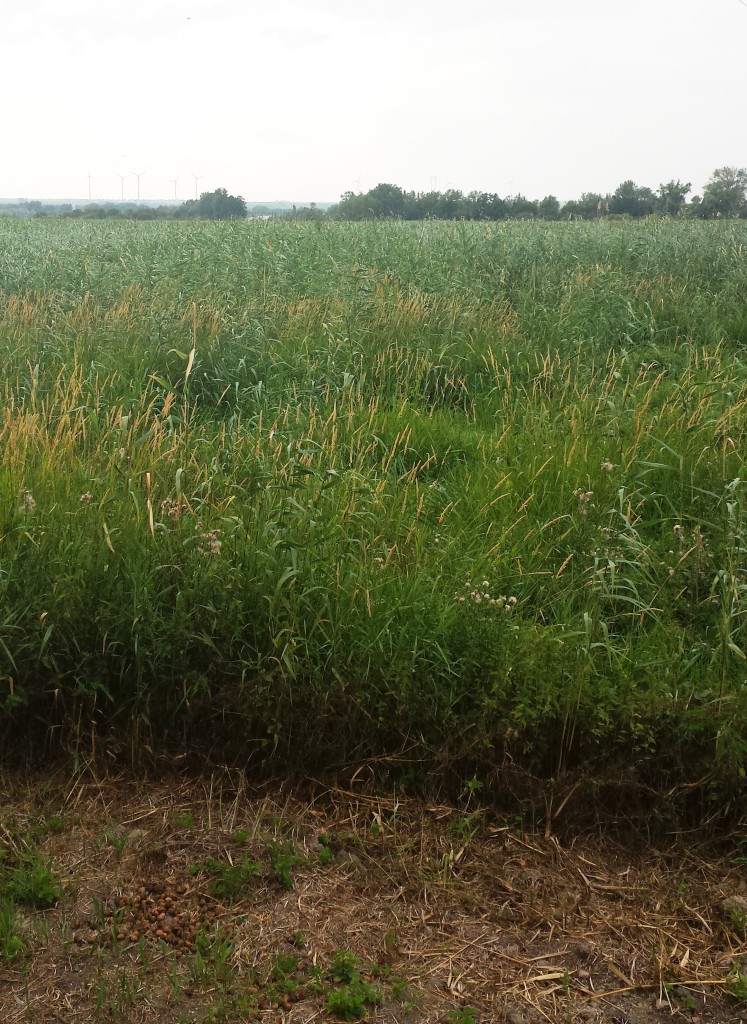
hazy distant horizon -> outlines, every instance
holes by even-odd
[[[190,200],[164,197],[144,198],[136,198],[111,196],[98,198],[94,197],[90,198],[81,196],[75,197],[66,196],[62,197],[51,197],[27,195],[8,197],[0,197],[0,205],[15,205],[33,202],[37,202],[47,205],[71,204],[78,205],[119,204],[151,206],[155,205],[178,206]],[[321,206],[330,206],[339,202],[339,198],[334,200],[324,199],[307,199],[303,200],[293,199],[244,199],[248,207],[261,206],[279,206],[308,205],[312,203]]]

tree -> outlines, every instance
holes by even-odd
[[[684,184],[678,179],[677,181],[671,180],[665,184],[660,184],[656,204],[656,211],[666,216],[678,216],[682,211],[686,201],[686,197],[691,190],[691,183]]]
[[[510,219],[525,220],[534,218],[537,213],[537,204],[521,194],[505,198],[508,210],[507,214]]]
[[[496,221],[502,220],[506,218],[508,210],[507,202],[496,194],[472,191],[465,199],[465,206],[468,211],[467,215],[470,219]]]
[[[376,218],[405,218],[409,198],[399,186],[385,183],[381,183],[364,194],[357,194],[347,191],[342,197],[334,212],[337,217],[348,220],[360,220]]]
[[[224,187],[211,192],[202,193],[199,200],[193,200],[183,204],[176,216],[181,217],[216,220],[245,219],[247,214],[247,206],[243,197],[230,195]]]
[[[638,186],[631,180],[627,180],[618,187],[609,200],[609,212],[613,214],[626,215],[635,218],[647,216],[653,213],[656,207],[656,196],[650,188],[643,186]]]
[[[402,189],[398,186],[386,183],[381,183],[368,192],[365,198],[373,216],[379,218],[393,217],[398,218],[403,217],[405,210],[405,197]]]
[[[701,206],[704,217],[721,217],[730,218],[747,216],[747,169],[726,166],[715,170],[704,190],[703,200]]]
[[[581,195],[580,199],[567,202],[562,209],[563,217],[569,219],[592,219],[603,216],[607,211],[607,200],[602,195],[597,193],[586,192]]]
[[[553,195],[549,195],[540,201],[537,208],[538,216],[544,220],[558,220],[560,217],[560,204],[557,198]]]

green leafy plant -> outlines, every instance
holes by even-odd
[[[350,951],[341,949],[336,952],[331,961],[329,967],[329,973],[334,981],[344,983],[351,983],[360,978],[360,973],[361,961]]]
[[[747,975],[737,971],[730,980],[726,988],[727,993],[733,998],[742,1002],[747,1002]]]
[[[293,881],[292,872],[294,868],[304,862],[305,858],[299,849],[291,842],[279,843],[272,840],[267,844],[272,874],[275,880],[284,888],[289,889],[293,888]]]
[[[477,1010],[472,1007],[465,1007],[460,1009],[449,1011],[449,1024],[477,1024]]]
[[[327,1000],[327,1011],[344,1020],[358,1020],[365,1014],[367,1007],[375,1005],[381,1001],[382,995],[381,990],[375,987],[363,978],[360,970],[361,964],[358,958],[350,951],[339,949],[330,962],[328,975],[338,987],[329,992]]]
[[[184,812],[176,812],[171,815],[171,823],[174,828],[179,831],[190,831],[194,826],[194,817],[192,811],[188,811]]]
[[[362,979],[359,978],[330,992],[327,998],[327,1011],[343,1020],[358,1020],[364,1016],[369,1006],[373,1006],[379,1003],[382,997],[381,992]]]
[[[108,828],[103,832],[102,841],[106,844],[112,846],[115,850],[118,856],[121,856],[127,844],[127,835],[121,831],[115,828]]]
[[[730,912],[730,918],[732,929],[735,934],[739,939],[744,940],[747,936],[747,913],[737,908],[732,908]]]
[[[210,894],[216,898],[229,902],[243,899],[253,891],[256,878],[261,874],[261,865],[257,862],[244,858],[238,865],[219,861],[212,857],[203,863],[196,865],[191,869],[193,873],[205,872],[211,876],[208,887]]]
[[[190,973],[194,981],[201,984],[216,984],[225,991],[234,978],[234,971],[231,963],[235,946],[232,938],[219,927],[210,930],[204,929],[196,935],[194,954],[190,966]]]
[[[61,889],[53,872],[37,852],[29,851],[18,855],[15,865],[6,870],[4,881],[0,878],[0,886],[13,901],[34,909],[48,909],[57,903],[61,895]]]
[[[286,954],[277,954],[274,959],[271,971],[271,978],[276,981],[286,979],[296,971],[300,961],[300,957]]]
[[[15,908],[13,903],[0,897],[0,960],[11,961],[22,955],[26,952],[26,945],[18,933]]]
[[[317,859],[319,864],[323,866],[328,866],[334,863],[336,859],[334,850],[332,837],[327,833],[319,833],[318,840],[319,847],[317,851]]]

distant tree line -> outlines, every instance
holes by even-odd
[[[747,217],[747,169],[723,167],[715,170],[701,196],[696,195],[687,201],[693,185],[673,180],[659,186],[657,192],[626,179],[612,194],[585,192],[579,198],[561,204],[555,196],[549,195],[540,200],[531,200],[520,194],[503,198],[496,194],[474,191],[467,194],[455,189],[444,191],[408,192],[393,184],[380,184],[365,193],[346,192],[338,205],[328,210],[327,217],[344,220],[360,220],[392,217],[407,220],[484,220],[491,221],[537,219],[543,220],[615,218],[641,218],[649,216],[686,216],[706,219]]]
[[[36,200],[21,200],[11,203],[0,203],[0,216],[19,217],[58,215],[71,212],[74,207],[69,203],[49,204]]]
[[[223,187],[211,192],[205,192],[199,198],[176,205],[151,206],[132,202],[120,203],[109,202],[100,204],[90,204],[75,207],[71,204],[45,204],[39,201],[26,201],[0,206],[0,215],[45,217],[54,216],[68,219],[100,220],[105,219],[150,220],[189,220],[193,219],[216,220],[245,219],[247,215],[247,205],[243,197],[231,195]]]
[[[199,219],[210,220],[245,219],[248,215],[310,221],[333,220],[353,221],[388,218],[407,220],[548,220],[638,219],[654,215],[706,219],[747,218],[747,169],[726,166],[714,171],[702,194],[689,197],[692,183],[672,180],[654,190],[626,179],[611,195],[585,191],[579,198],[562,203],[553,194],[534,201],[520,194],[503,197],[493,193],[473,191],[466,194],[456,189],[422,192],[406,191],[394,184],[381,183],[364,193],[345,192],[338,204],[326,210],[314,204],[284,211],[268,206],[257,206],[248,211],[245,200],[220,188],[178,205],[150,206],[128,202],[74,207],[70,204],[43,204],[38,201],[27,201],[0,206],[0,215],[23,216],[53,216],[78,219],[185,220]]]

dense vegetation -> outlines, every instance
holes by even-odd
[[[607,217],[640,219],[652,216],[684,216],[702,219],[747,217],[747,169],[724,167],[715,170],[701,195],[693,195],[689,202],[687,198],[692,189],[691,183],[672,180],[659,186],[656,191],[629,180],[623,181],[613,193],[584,192],[579,198],[562,203],[552,194],[540,200],[532,200],[521,194],[503,197],[497,194],[475,191],[465,194],[460,190],[408,192],[395,185],[382,183],[365,193],[348,192],[329,212],[329,217],[345,220],[362,220],[390,217],[412,220],[434,219],[495,221],[516,220],[593,220]],[[296,216],[314,220],[324,216],[321,210],[306,208],[297,212]]]
[[[105,748],[136,759],[195,745],[225,757],[314,767],[404,752],[400,770],[416,776],[437,769],[485,780],[504,763],[547,779],[582,765],[589,778],[605,773],[663,788],[699,781],[698,794],[732,806],[741,794],[747,749],[746,626],[747,225],[740,221],[505,225],[98,223],[0,220],[0,719],[4,746]]]

